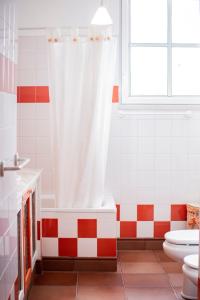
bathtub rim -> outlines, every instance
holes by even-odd
[[[104,199],[105,205],[99,208],[66,208],[48,207],[43,207],[41,206],[40,210],[43,214],[43,212],[47,212],[66,213],[116,213],[116,205],[114,201],[113,197],[107,197]],[[55,199],[54,195],[41,195],[40,199],[42,203],[43,198],[45,200],[55,200]]]

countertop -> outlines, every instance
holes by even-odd
[[[40,169],[32,169],[24,168],[24,169],[17,172],[17,179],[16,177],[17,183],[17,197],[20,201],[23,195],[23,194],[34,187],[36,182],[39,178],[41,174],[42,170]]]

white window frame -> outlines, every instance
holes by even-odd
[[[156,105],[191,105],[200,104],[200,95],[174,96],[146,96],[130,96],[130,87],[129,83],[131,74],[130,73],[130,51],[131,47],[147,46],[151,47],[156,45],[157,46],[164,46],[168,48],[168,54],[167,52],[168,61],[167,66],[168,70],[167,79],[167,89],[168,95],[170,95],[172,88],[170,83],[172,74],[171,66],[172,54],[172,47],[185,47],[200,48],[200,44],[196,44],[172,43],[172,36],[171,32],[172,30],[171,26],[172,10],[172,0],[168,0],[168,11],[167,22],[168,20],[167,29],[167,43],[164,44],[160,43],[130,43],[130,27],[131,29],[130,20],[131,22],[130,13],[130,0],[122,0],[122,49],[122,76],[121,81],[122,85],[121,94],[121,105],[141,105],[145,104]]]

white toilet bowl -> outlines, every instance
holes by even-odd
[[[163,244],[163,249],[167,256],[178,262],[182,262],[184,261],[184,257],[191,254],[197,254],[199,250],[199,230],[178,230],[174,231],[166,232],[165,237],[165,241]]]
[[[192,255],[186,256],[184,259],[184,264],[182,268],[183,270],[184,277],[182,293],[181,292],[183,298],[188,299],[198,299],[197,293],[198,277],[199,260],[199,256],[198,254],[194,254]]]

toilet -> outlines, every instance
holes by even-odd
[[[175,261],[184,263],[183,262],[185,257],[192,254],[197,254],[199,250],[199,230],[195,229],[193,230],[190,229],[186,230],[179,230],[167,232],[165,235],[165,240],[163,244],[163,249],[167,256],[168,256],[174,260]]]
[[[165,240],[163,244],[163,249],[167,256],[177,262],[184,263],[183,267],[184,279],[182,291],[182,296],[186,299],[197,299],[197,291],[198,267],[198,263],[199,241],[199,230],[195,229],[190,229],[186,230],[179,230],[167,232],[165,235]]]
[[[183,287],[181,295],[186,299],[198,299],[197,292],[198,276],[199,260],[199,256],[198,254],[194,254],[192,255],[186,256],[184,259],[184,264],[182,268],[184,276]]]

